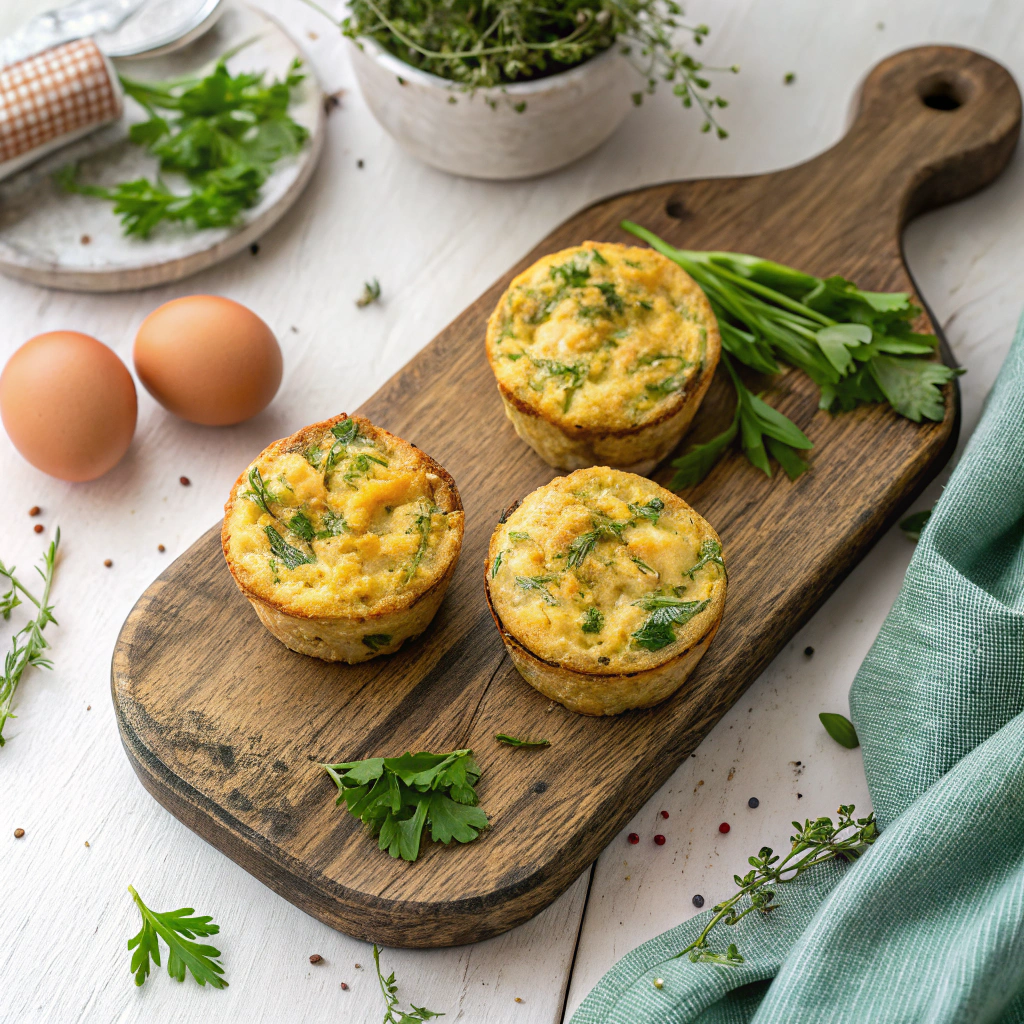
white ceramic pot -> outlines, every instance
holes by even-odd
[[[449,80],[415,69],[384,50],[374,40],[362,39],[351,47],[353,63],[363,96],[378,121],[403,147],[424,162],[451,173],[475,178],[510,179],[539,175],[568,164],[593,150],[612,134],[632,106],[631,93],[638,87],[635,71],[616,46],[567,71],[536,80],[467,92]]]

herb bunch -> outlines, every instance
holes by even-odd
[[[129,890],[142,917],[142,930],[128,942],[128,950],[135,949],[130,963],[137,987],[143,985],[150,973],[152,960],[157,966],[161,965],[158,937],[163,939],[168,948],[167,970],[169,975],[180,982],[184,981],[187,970],[201,987],[208,983],[215,988],[224,989],[229,985],[223,977],[224,969],[216,959],[222,955],[212,946],[193,942],[194,938],[218,934],[219,928],[209,916],[195,917],[192,907],[161,913],[150,910],[133,887],[129,886]]]
[[[48,623],[58,624],[53,615],[53,606],[49,601],[60,537],[59,527],[42,560],[43,567],[35,567],[43,581],[41,594],[38,598],[17,578],[15,566],[8,567],[0,561],[0,574],[10,585],[10,589],[0,595],[0,617],[9,622],[13,610],[27,600],[36,610],[35,617],[14,635],[11,648],[6,655],[0,679],[0,748],[4,745],[3,729],[8,719],[16,717],[11,710],[15,693],[24,671],[29,667],[52,668],[52,663],[45,653],[50,646],[42,633]]]
[[[473,758],[471,750],[463,749],[444,754],[408,753],[396,758],[373,758],[361,761],[322,765],[339,789],[336,805],[344,803],[350,812],[365,823],[378,839],[379,848],[394,857],[414,862],[419,857],[424,827],[429,824],[432,841],[447,844],[454,840],[461,843],[473,842],[488,824],[487,814],[477,806],[478,800],[474,787],[480,776],[480,770]]]
[[[687,955],[691,962],[713,963],[733,966],[743,963],[744,959],[733,942],[723,952],[712,949],[708,939],[719,924],[733,926],[754,910],[765,917],[777,908],[775,886],[791,882],[812,867],[837,858],[849,861],[857,859],[877,838],[878,832],[873,813],[863,818],[854,818],[855,806],[843,804],[838,810],[838,822],[826,817],[792,823],[797,833],[791,837],[791,850],[781,859],[768,847],[762,847],[757,855],[747,859],[752,869],[744,876],[733,876],[739,892],[714,907],[712,917],[695,941],[675,955],[674,959]]]
[[[849,411],[863,404],[887,402],[897,413],[913,421],[941,421],[945,412],[942,387],[961,372],[934,360],[937,337],[913,332],[911,324],[922,312],[905,293],[865,292],[843,277],[818,278],[772,261],[743,254],[678,250],[644,228],[627,220],[621,226],[681,266],[704,290],[718,319],[724,351],[758,373],[780,373],[779,360],[804,371],[820,388],[819,407],[830,412]],[[797,452],[811,448],[811,442],[791,421],[744,387],[727,355],[722,358],[737,393],[737,413],[726,431],[671,463],[678,470],[670,485],[675,490],[698,482],[737,437],[751,462],[770,476],[769,454],[794,479],[807,468]]]
[[[728,103],[712,92],[708,72],[732,69],[708,68],[678,44],[679,34],[684,31],[698,48],[709,32],[707,25],[686,25],[681,5],[671,0],[565,0],[556,4],[535,0],[352,0],[347,17],[340,23],[344,34],[354,40],[368,36],[401,60],[415,67],[456,83],[469,91],[526,81],[576,66],[617,44],[643,76],[644,89],[633,94],[634,103],[641,104],[645,92],[654,94],[660,82],[668,83],[685,108],[696,106],[704,117],[702,131],[714,130],[723,139],[728,133],[716,123],[715,111]],[[515,110],[525,109],[525,103],[517,103]]]
[[[147,238],[161,222],[186,223],[197,229],[227,227],[236,223],[243,212],[258,204],[263,186],[278,160],[301,151],[309,131],[290,117],[288,110],[294,91],[304,79],[299,59],[294,61],[284,79],[264,84],[264,73],[246,72],[232,76],[222,58],[208,76],[160,83],[140,82],[121,76],[124,91],[145,109],[149,119],[130,126],[129,139],[160,160],[157,180],[142,178],[107,187],[79,182],[77,165],[69,165],[56,174],[57,182],[64,190],[111,201],[126,235]],[[183,175],[189,191],[174,191],[164,182],[163,174]]]
[[[385,1013],[382,1024],[417,1024],[444,1016],[444,1014],[410,1004],[410,1011],[404,1011],[398,1006],[397,985],[394,970],[387,978],[383,975],[380,965],[380,956],[378,946],[373,944],[373,955],[379,984],[385,1000]]]

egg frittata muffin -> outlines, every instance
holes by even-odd
[[[491,612],[518,672],[537,690],[575,712],[591,715],[609,715],[657,704],[681,687],[709,646],[724,613],[726,572],[720,540],[710,525],[684,501],[647,478],[602,466],[574,471],[534,491],[498,525],[491,538],[484,580]]]
[[[305,428],[269,446],[239,477],[226,504],[221,543],[231,574],[267,629],[292,650],[326,660],[355,663],[396,651],[403,642],[423,632],[436,613],[456,567],[464,534],[464,512],[456,485],[445,469],[416,447],[360,417],[343,415]]]
[[[716,318],[702,289],[676,264],[653,249],[605,243],[588,242],[541,258],[513,280],[487,322],[486,350],[507,414],[518,434],[550,465],[568,470],[603,464],[647,474],[678,444],[703,400],[719,360],[721,344]]]

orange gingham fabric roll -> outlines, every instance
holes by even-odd
[[[91,39],[82,39],[60,45],[0,70],[0,165],[43,148],[52,149],[65,135],[70,139],[121,117],[122,92],[114,74],[103,54]]]

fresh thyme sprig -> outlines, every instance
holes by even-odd
[[[54,575],[56,556],[60,540],[59,527],[43,556],[43,568],[35,567],[43,580],[43,589],[39,599],[17,578],[15,566],[7,567],[0,561],[0,576],[5,577],[11,588],[0,596],[0,615],[5,621],[9,620],[13,610],[26,599],[36,608],[36,616],[13,636],[11,649],[6,655],[3,671],[0,675],[0,748],[4,745],[3,728],[9,718],[17,717],[11,711],[14,695],[25,669],[29,667],[52,668],[52,662],[43,654],[50,646],[42,634],[47,623],[57,624],[49,598]]]
[[[675,955],[674,960],[686,955],[693,962],[713,963],[733,966],[743,963],[744,959],[735,944],[730,943],[724,952],[713,950],[707,940],[719,924],[734,925],[754,910],[765,916],[778,907],[775,890],[767,887],[791,882],[810,868],[836,858],[851,861],[856,860],[879,835],[873,813],[863,818],[854,818],[855,805],[841,805],[838,810],[838,822],[826,817],[792,823],[797,833],[791,837],[791,851],[781,859],[768,847],[762,847],[758,854],[747,860],[753,869],[743,876],[733,876],[739,891],[713,908],[713,915],[695,941]]]
[[[688,34],[694,46],[701,46],[709,32],[708,26],[685,24],[682,6],[673,0],[567,0],[557,4],[521,0],[351,0],[348,17],[339,23],[344,34],[354,40],[367,36],[410,65],[454,82],[468,91],[525,81],[581,64],[616,45],[643,77],[644,87],[632,95],[636,105],[666,82],[685,108],[697,106],[704,118],[702,130],[725,138],[727,133],[716,121],[716,111],[727,106],[726,100],[712,93],[708,72],[740,69],[707,67],[679,45],[680,34]],[[327,14],[314,0],[305,0],[313,8]],[[525,110],[525,102],[514,103],[516,111]]]
[[[195,917],[192,907],[161,913],[150,910],[133,887],[129,886],[129,890],[142,917],[142,930],[128,942],[128,950],[135,950],[132,956],[130,968],[135,975],[135,984],[140,987],[146,981],[151,969],[151,960],[159,967],[161,963],[158,936],[163,939],[168,948],[168,974],[180,982],[184,981],[186,969],[202,987],[207,983],[218,990],[229,986],[223,977],[224,969],[217,960],[222,955],[215,947],[190,941],[196,937],[218,934],[219,929],[210,916]]]
[[[805,372],[820,388],[820,408],[833,412],[848,411],[862,404],[886,402],[899,414],[915,422],[941,421],[946,413],[942,387],[961,372],[933,359],[938,342],[936,336],[915,333],[910,325],[922,313],[906,293],[867,293],[839,276],[822,279],[772,261],[737,253],[678,250],[638,224],[626,220],[621,226],[684,268],[705,292],[717,317],[724,351],[759,373],[779,373],[778,359]],[[744,387],[727,356],[722,359],[737,392],[737,410],[731,425],[721,434],[691,449],[672,464],[678,471],[671,485],[675,490],[698,482],[737,437],[751,462],[770,476],[769,456],[773,456],[792,479],[808,468],[797,452],[811,448],[811,443],[791,421]]]
[[[382,1024],[415,1024],[445,1016],[444,1014],[410,1004],[410,1011],[404,1011],[398,1005],[397,986],[394,970],[387,978],[383,975],[380,965],[379,948],[374,943],[373,950],[373,955],[380,988],[385,999],[385,1013]]]

